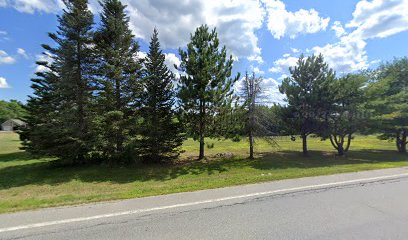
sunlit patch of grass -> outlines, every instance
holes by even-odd
[[[301,142],[299,138],[292,142],[289,137],[277,138],[277,146],[272,146],[263,140],[257,140],[255,160],[248,160],[248,141],[233,142],[229,140],[219,140],[208,139],[207,143],[214,144],[214,148],[206,149],[207,159],[200,161],[195,160],[198,153],[198,143],[188,138],[183,147],[185,151],[181,157],[179,162],[173,165],[158,165],[148,166],[139,164],[129,167],[111,167],[100,165],[69,167],[62,168],[49,163],[54,160],[50,158],[35,159],[19,149],[20,145],[17,134],[11,133],[0,133],[0,212],[6,212],[44,207],[83,203],[107,200],[132,198],[189,191],[276,180],[376,169],[408,166],[407,157],[396,153],[394,144],[386,141],[381,141],[373,136],[357,136],[354,140],[350,151],[347,157],[336,157],[330,143],[316,138],[309,138],[310,157],[305,158],[300,154]],[[223,159],[219,157],[220,153],[232,153],[233,157]]]

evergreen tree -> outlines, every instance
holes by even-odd
[[[322,55],[316,56],[315,55],[305,58],[302,55],[294,68],[289,68],[290,76],[284,79],[280,88],[281,93],[286,94],[288,106],[284,112],[287,119],[287,123],[296,133],[301,135],[304,155],[308,155],[307,142],[307,135],[318,132],[322,124],[322,119],[324,119],[325,112],[328,107],[330,95],[329,88],[330,83],[334,80],[335,75],[332,69],[329,68],[327,63],[325,63]]]
[[[23,142],[23,148],[32,154],[37,155],[57,156],[59,152],[59,146],[57,141],[60,136],[59,128],[57,120],[57,114],[61,104],[56,89],[56,84],[58,80],[58,76],[56,72],[55,63],[44,61],[36,61],[37,65],[41,67],[42,71],[37,72],[35,78],[31,79],[32,83],[33,95],[28,98],[25,108],[28,114],[25,119],[27,123],[27,127],[19,132],[20,138]],[[42,53],[50,57],[46,52]]]
[[[368,79],[362,74],[349,74],[331,82],[329,90],[330,100],[330,104],[327,105],[326,113],[323,126],[317,134],[324,139],[329,139],[334,148],[338,151],[338,155],[341,156],[348,152],[353,136],[356,131],[360,130],[367,120],[365,117],[367,114],[364,109],[365,97],[364,86]]]
[[[102,152],[105,159],[118,161],[123,155],[127,144],[131,138],[131,133],[134,132],[135,120],[135,104],[140,93],[140,83],[138,82],[140,69],[140,63],[135,57],[139,49],[139,44],[135,41],[129,26],[129,18],[125,12],[125,6],[118,0],[104,0],[102,3],[101,26],[95,34],[95,41],[97,49],[99,65],[96,108],[98,115],[94,120],[96,124],[98,134],[97,149]]]
[[[16,100],[12,100],[8,101],[0,100],[0,123],[2,123],[7,120],[12,119],[25,119],[27,114],[27,113],[24,108],[24,104]]]
[[[94,72],[94,56],[92,27],[93,23],[93,14],[88,10],[87,0],[66,0],[62,16],[58,16],[59,25],[56,33],[48,34],[56,43],[55,47],[43,45],[44,49],[48,51],[52,59],[52,63],[37,63],[50,71],[37,74],[38,78],[33,79],[34,96],[30,98],[28,105],[30,116],[29,124],[31,131],[26,135],[31,143],[29,149],[40,153],[58,157],[70,163],[83,163],[87,158],[89,153],[93,148],[91,119],[92,115],[91,103],[92,99],[92,88]]]
[[[384,64],[375,71],[373,81],[369,86],[367,91],[369,99],[368,108],[373,110],[372,125],[372,132],[381,133],[379,136],[380,139],[386,139],[395,141],[398,152],[405,154],[407,153],[408,135],[408,57],[396,59],[392,62]]]
[[[218,36],[215,29],[209,31],[208,26],[202,24],[191,37],[190,43],[188,43],[186,51],[182,49],[179,50],[181,58],[181,65],[177,68],[186,74],[180,76],[180,88],[179,95],[182,110],[191,134],[195,140],[199,140],[200,144],[199,159],[203,159],[204,155],[205,137],[210,137],[220,133],[215,131],[210,131],[218,129],[215,125],[215,116],[220,117],[218,114],[225,112],[225,108],[231,107],[231,96],[233,92],[232,86],[239,79],[239,74],[235,78],[231,78],[233,60],[231,55],[228,59],[225,46],[220,49]]]
[[[167,161],[173,159],[179,155],[181,146],[183,141],[182,128],[181,124],[176,117],[175,108],[175,93],[173,85],[175,77],[165,64],[165,56],[160,48],[158,36],[158,32],[155,28],[150,42],[149,51],[144,63],[143,85],[144,91],[142,99],[142,105],[141,116],[143,120],[141,135],[140,147],[139,151],[141,156],[145,162],[158,162]]]

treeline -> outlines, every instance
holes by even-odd
[[[27,113],[24,108],[24,105],[20,102],[16,100],[12,100],[8,101],[0,100],[0,124],[10,119],[24,119],[27,115]]]
[[[180,49],[181,65],[176,67],[185,74],[177,78],[165,64],[165,57],[160,47],[158,29],[154,29],[146,59],[138,58],[139,46],[129,27],[129,19],[125,12],[125,6],[118,0],[106,0],[101,2],[102,9],[100,25],[94,26],[94,16],[88,8],[86,0],[65,1],[66,7],[58,18],[59,24],[57,32],[48,34],[56,45],[43,45],[44,51],[52,61],[40,61],[36,63],[47,71],[36,72],[36,78],[32,79],[33,96],[29,97],[26,108],[30,114],[27,118],[28,128],[21,132],[21,137],[24,141],[25,149],[33,154],[55,156],[71,164],[78,164],[95,161],[105,161],[123,164],[139,159],[148,162],[168,161],[177,157],[180,153],[180,148],[187,134],[200,142],[200,159],[204,157],[204,138],[223,135],[221,120],[226,108],[230,108],[233,97],[232,85],[237,81],[239,76],[231,77],[233,59],[227,55],[225,47],[221,47],[215,29],[211,30],[205,25],[197,28],[185,50]]]
[[[161,50],[158,31],[154,29],[147,56],[143,59],[138,57],[139,45],[129,29],[129,19],[125,12],[125,6],[118,0],[105,0],[101,2],[102,10],[98,27],[94,23],[94,17],[88,8],[86,0],[65,1],[66,7],[58,18],[59,24],[57,32],[48,34],[55,46],[43,45],[44,51],[52,61],[36,63],[47,71],[38,72],[32,82],[34,93],[28,100],[26,108],[29,113],[27,119],[28,127],[20,133],[26,150],[34,154],[53,156],[72,164],[106,161],[111,164],[124,164],[137,160],[148,162],[172,161],[181,153],[181,145],[186,137],[191,137],[200,143],[199,159],[205,158],[205,138],[211,137],[240,139],[242,135],[248,136],[250,143],[250,157],[253,158],[255,138],[264,138],[273,143],[276,135],[300,135],[303,141],[303,153],[307,155],[307,137],[312,134],[329,139],[340,155],[348,151],[354,133],[381,133],[382,139],[395,139],[398,150],[402,153],[406,152],[408,122],[407,85],[408,59],[404,58],[383,65],[374,71],[337,77],[320,56],[300,57],[296,67],[290,69],[290,76],[283,81],[279,91],[287,95],[287,105],[266,107],[261,100],[269,94],[262,89],[262,78],[253,74],[245,74],[239,94],[233,92],[234,86],[241,75],[232,76],[233,58],[227,55],[227,48],[221,46],[215,29],[210,29],[205,25],[200,26],[191,36],[187,47],[178,49],[182,64],[175,66],[182,74],[175,76],[165,64],[165,56]]]
[[[272,141],[274,135],[293,135],[292,139],[296,140],[295,135],[299,135],[302,142],[304,155],[308,155],[307,138],[311,135],[319,137],[323,140],[328,140],[337,151],[339,156],[345,155],[349,150],[355,133],[364,134],[378,134],[379,139],[394,141],[398,151],[403,154],[407,154],[408,118],[408,58],[396,59],[391,62],[383,64],[375,70],[366,71],[354,74],[348,74],[338,77],[323,59],[322,55],[305,57],[301,55],[296,66],[289,69],[290,74],[279,87],[280,92],[286,95],[287,105],[283,106],[278,105],[268,108],[253,103],[262,98],[262,92],[259,88],[259,79],[254,76],[245,78],[245,91],[249,100],[253,104],[247,104],[247,129],[249,140],[254,135],[265,138],[265,133],[272,135]]]

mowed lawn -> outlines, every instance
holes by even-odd
[[[214,148],[206,149],[207,159],[200,162],[194,160],[198,152],[198,144],[192,140],[187,140],[184,145],[185,150],[179,163],[165,166],[161,165],[147,166],[139,164],[126,167],[110,167],[105,165],[72,167],[59,167],[51,163],[54,159],[46,158],[35,159],[19,149],[20,145],[17,134],[0,132],[0,213],[37,208],[109,200],[130,198],[229,186],[267,181],[347,172],[395,167],[408,166],[408,157],[396,153],[394,143],[386,141],[381,141],[372,136],[357,136],[352,143],[351,150],[346,158],[335,157],[335,152],[328,141],[323,142],[316,138],[309,138],[310,156],[306,158],[301,155],[301,140],[292,141],[287,137],[282,137],[277,140],[278,146],[272,146],[263,141],[258,141],[256,148],[257,155],[255,160],[247,160],[248,144],[245,140],[240,142],[208,140],[210,144],[214,143]],[[235,155],[224,160],[221,156],[230,156]]]

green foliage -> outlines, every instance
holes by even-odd
[[[204,138],[223,135],[219,126],[216,116],[222,118],[219,114],[230,112],[228,109],[231,105],[233,89],[232,87],[239,77],[231,78],[233,60],[231,55],[228,59],[225,46],[220,49],[218,36],[215,29],[210,31],[207,25],[201,25],[195,32],[187,46],[186,50],[180,49],[181,63],[178,69],[184,73],[180,78],[180,92],[179,90],[180,105],[187,123],[188,130],[193,138],[200,140],[200,150],[199,159],[204,158]]]
[[[370,100],[368,103],[368,107],[373,111],[374,115],[372,119],[372,131],[375,132],[381,133],[380,138],[385,139],[395,140],[398,151],[402,153],[406,153],[408,129],[408,58],[395,59],[393,62],[386,63],[379,67],[373,74],[373,82],[368,86],[367,94]]]
[[[149,51],[144,63],[144,69],[142,82],[144,91],[141,100],[142,107],[141,112],[141,116],[143,120],[142,125],[143,127],[140,132],[141,136],[138,152],[146,162],[159,162],[171,160],[179,156],[181,150],[180,148],[184,139],[182,132],[182,124],[177,118],[175,108],[174,110],[175,94],[173,84],[175,77],[165,64],[165,56],[160,48],[157,29],[155,29],[150,42]]]
[[[24,105],[20,102],[16,100],[10,100],[9,102],[2,100],[0,100],[0,124],[10,119],[25,119],[27,116],[27,112],[24,108]]]
[[[93,47],[93,34],[92,30],[93,22],[93,14],[88,10],[87,0],[77,0],[73,1],[65,1],[66,8],[58,18],[59,24],[57,33],[49,33],[50,38],[56,43],[56,47],[51,47],[43,44],[44,49],[48,51],[52,59],[52,63],[38,62],[40,66],[45,66],[48,71],[37,73],[38,78],[33,79],[34,96],[29,99],[28,108],[30,114],[28,130],[23,134],[27,141],[28,149],[35,153],[40,152],[44,154],[56,156],[71,163],[82,163],[86,161],[88,153],[93,146],[91,119],[93,118],[93,112],[91,108],[92,89],[94,80],[94,73],[95,59]]]
[[[327,63],[325,63],[322,55],[317,56],[313,55],[306,58],[302,55],[294,68],[290,67],[290,76],[284,79],[280,88],[281,93],[286,94],[288,106],[285,111],[282,112],[287,123],[293,130],[295,134],[301,134],[303,141],[303,151],[304,155],[307,155],[307,136],[318,131],[322,127],[321,118],[330,103],[329,94],[329,89],[330,83],[335,79],[335,74],[332,69],[330,69]]]
[[[113,162],[118,162],[129,161],[124,156],[128,144],[135,135],[137,124],[135,124],[136,112],[141,89],[139,78],[141,66],[139,61],[135,60],[135,56],[139,50],[139,44],[135,41],[129,26],[129,19],[126,15],[125,10],[125,6],[118,0],[106,0],[100,3],[102,7],[101,20],[101,26],[95,34],[95,38],[96,50],[98,58],[98,78],[96,86],[97,92],[95,107],[97,114],[93,122],[95,126],[97,140],[96,143],[96,149],[101,152],[103,157]]]
[[[326,113],[324,116],[324,125],[317,134],[324,139],[329,138],[334,148],[338,151],[338,155],[342,156],[346,152],[348,151],[351,143],[353,133],[362,129],[368,118],[368,112],[364,109],[365,97],[364,87],[365,87],[368,78],[362,74],[349,74],[330,83],[329,91],[327,93],[330,98],[330,104],[327,105]]]

